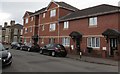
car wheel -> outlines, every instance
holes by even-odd
[[[31,51],[29,47],[28,50],[29,53]]]
[[[40,50],[40,54],[43,54],[43,52],[44,51]]]
[[[55,55],[55,51],[51,51],[53,52],[51,54],[54,58],[56,54]]]
[[[22,50],[22,47],[19,49]]]

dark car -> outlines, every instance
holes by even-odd
[[[16,42],[12,42],[11,44],[11,48],[15,49],[20,50],[20,49],[23,44],[21,43]]]
[[[39,52],[40,50],[40,48],[38,44],[33,44],[30,49],[27,50],[30,52]]]
[[[48,54],[51,56],[60,56],[65,57],[67,54],[67,52],[64,46],[60,44],[47,44],[49,45],[45,45],[45,46],[41,48],[40,53],[41,54],[47,53]]]
[[[0,43],[0,63],[2,63],[2,67],[9,65],[11,65],[12,61],[12,56],[10,52],[7,50],[10,48],[6,48],[6,50],[3,45]]]
[[[12,42],[11,45],[12,50],[13,48],[17,48],[16,47],[18,43],[19,42]]]
[[[25,43],[25,44],[21,46],[20,50],[29,51],[32,46],[32,43]]]

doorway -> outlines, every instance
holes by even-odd
[[[114,56],[114,50],[117,50],[117,38],[110,38],[110,56]]]

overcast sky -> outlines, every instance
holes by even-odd
[[[51,1],[52,0],[0,0],[0,25],[2,25],[5,23],[3,22],[8,22],[9,25],[10,20],[15,20],[17,24],[18,23],[23,24],[22,22],[22,18],[25,12],[25,11],[29,11],[33,12],[47,6]],[[118,3],[120,0],[54,0],[57,1],[63,1],[71,5],[80,9],[82,9],[98,5],[103,4],[108,4],[118,6]]]

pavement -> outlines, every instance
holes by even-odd
[[[82,56],[81,59],[79,55],[72,55],[68,54],[67,57],[68,58],[69,58],[81,61],[92,63],[101,64],[105,65],[118,66],[118,61],[112,60],[113,59],[100,58],[92,57],[86,56]]]

